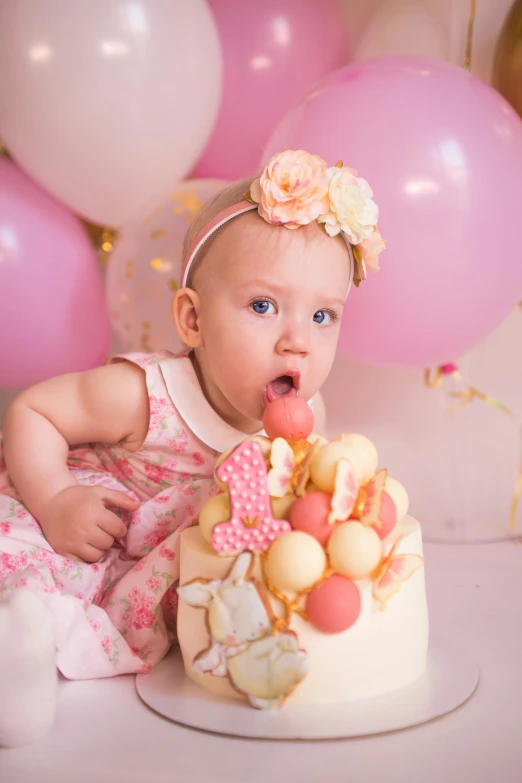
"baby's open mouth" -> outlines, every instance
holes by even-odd
[[[279,376],[272,381],[266,386],[263,397],[265,408],[273,401],[282,397],[297,397],[299,391],[300,375],[296,372],[292,372],[287,374]]]

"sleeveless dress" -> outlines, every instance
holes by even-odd
[[[116,511],[127,525],[127,533],[95,564],[80,563],[56,554],[44,537],[37,520],[23,506],[6,470],[0,433],[0,598],[8,590],[25,587],[38,592],[54,614],[57,639],[57,667],[69,679],[95,678],[147,671],[164,657],[175,637],[180,536],[183,530],[196,522],[201,508],[207,499],[219,491],[212,477],[216,456],[240,443],[246,436],[225,423],[206,401],[189,357],[165,352],[153,354],[127,354],[111,361],[132,361],[145,371],[150,407],[150,421],[147,436],[140,450],[131,454],[120,446],[94,443],[69,450],[68,465],[79,484],[117,489],[142,502],[137,512]]]

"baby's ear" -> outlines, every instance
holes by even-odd
[[[199,323],[200,298],[198,293],[192,289],[188,288],[178,289],[172,300],[172,312],[177,332],[180,339],[184,344],[191,348],[199,348],[202,344],[203,340]]]

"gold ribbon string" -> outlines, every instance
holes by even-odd
[[[471,67],[473,36],[474,24],[476,13],[476,0],[470,0],[470,10],[467,24],[466,35],[466,41],[464,58],[464,62],[463,66],[465,70],[470,71]]]
[[[308,587],[301,591],[296,593],[293,600],[283,592],[277,589],[268,578],[266,572],[266,561],[267,553],[263,552],[261,556],[261,564],[264,582],[269,592],[283,604],[285,614],[284,617],[276,618],[274,622],[274,632],[279,631],[285,631],[289,628],[293,613],[298,614],[303,620],[308,621],[306,611],[299,606],[305,596],[306,596],[316,587],[333,574],[333,571],[328,565],[320,578]]]
[[[516,532],[516,516],[522,488],[522,425],[512,410],[502,402],[470,385],[464,379],[456,365],[451,363],[439,366],[434,370],[426,369],[424,378],[426,387],[432,389],[438,387],[445,389],[445,382],[446,378],[452,378],[462,384],[463,388],[458,391],[450,391],[449,396],[460,400],[463,406],[467,405],[475,400],[479,400],[495,408],[511,418],[516,424],[519,432],[520,450],[520,461],[511,504],[509,518],[509,526],[512,533]]]

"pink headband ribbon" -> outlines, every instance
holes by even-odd
[[[220,228],[232,219],[249,211],[258,210],[259,204],[244,200],[222,211],[211,220],[197,236],[188,251],[182,263],[181,280],[181,288],[186,287],[190,270],[198,252],[207,240]],[[341,233],[347,247],[350,261],[350,281],[347,293],[349,292],[353,280],[355,265],[352,246],[345,235]]]

